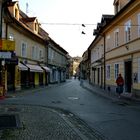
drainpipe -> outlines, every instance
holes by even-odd
[[[3,13],[2,15],[3,11],[3,0],[0,0],[0,38],[2,38],[2,17]]]
[[[104,91],[106,88],[106,42],[105,37],[106,39],[105,34],[103,34],[104,42]]]

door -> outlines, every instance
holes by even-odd
[[[15,65],[13,64],[7,64],[7,87],[8,91],[16,90],[15,89],[15,85],[14,87],[15,79]]]
[[[125,64],[125,91],[129,93],[131,93],[132,83],[132,61],[126,61]]]

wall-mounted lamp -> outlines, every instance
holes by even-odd
[[[129,50],[129,46],[126,45],[125,47],[128,51]]]

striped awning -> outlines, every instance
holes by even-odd
[[[21,63],[19,61],[18,66],[19,70],[23,71],[27,71],[28,69],[28,67],[27,67]]]
[[[30,72],[43,72],[43,69],[38,65],[26,64],[26,65],[30,70]]]

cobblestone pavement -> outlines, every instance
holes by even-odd
[[[94,130],[92,130],[86,126],[86,124],[79,119],[74,116],[75,115],[68,112],[65,112],[61,110],[56,111],[56,109],[41,106],[23,105],[10,105],[1,104],[0,109],[0,115],[3,114],[15,114],[19,116],[20,127],[18,128],[10,129],[6,129],[0,130],[0,140],[92,140],[103,140],[104,138]]]

